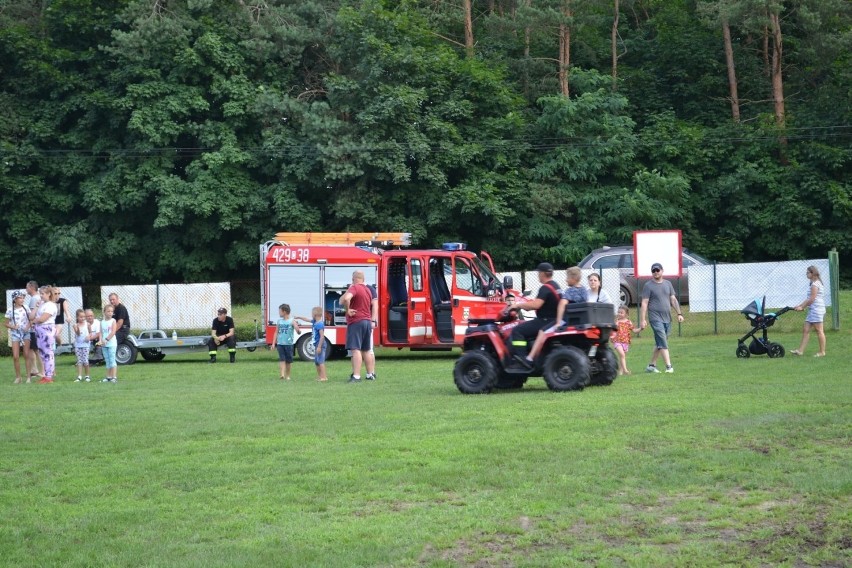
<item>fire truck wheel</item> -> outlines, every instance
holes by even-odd
[[[456,363],[454,369],[454,380],[459,391],[465,394],[483,394],[491,392],[495,387],[498,377],[494,360],[490,355],[481,351],[470,351],[463,354]]]
[[[543,368],[543,376],[549,389],[555,391],[564,391],[581,390],[590,383],[590,366],[588,358],[580,349],[572,346],[556,348],[546,357]]]
[[[297,341],[296,350],[300,359],[306,361],[314,361],[315,357],[315,347],[313,344],[312,339],[310,334],[305,334]],[[329,354],[332,347],[330,341],[326,338],[324,338],[324,348],[327,354]]]
[[[607,386],[613,383],[617,376],[618,368],[618,362],[616,354],[606,346],[598,350],[598,355],[592,366],[591,381],[590,385],[596,385]]]

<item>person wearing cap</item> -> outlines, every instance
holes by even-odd
[[[29,335],[30,325],[28,308],[24,305],[28,295],[21,290],[16,290],[11,293],[12,304],[5,314],[5,325],[8,330],[16,376],[14,383],[19,385],[22,381],[20,359],[21,352],[23,352],[26,376],[26,382],[30,382],[29,369]]]
[[[541,262],[536,269],[541,286],[538,291],[536,298],[527,301],[514,303],[510,308],[518,310],[536,310],[536,318],[517,325],[512,331],[511,335],[512,353],[514,359],[522,366],[526,366],[527,342],[535,337],[541,329],[555,321],[558,305],[561,299],[560,292],[560,286],[553,279],[554,268],[550,263]]]
[[[671,329],[671,308],[675,309],[679,323],[684,321],[683,314],[671,282],[663,278],[663,266],[659,263],[654,263],[651,268],[652,280],[648,281],[643,288],[640,313],[640,329],[645,329],[649,323],[654,333],[655,345],[650,362],[646,369],[647,373],[659,373],[656,364],[658,357],[662,356],[666,366],[665,373],[674,373],[671,362],[667,339]]]
[[[215,363],[218,348],[223,344],[227,344],[230,361],[230,363],[235,363],[236,343],[234,321],[231,317],[227,315],[227,309],[223,307],[218,309],[218,316],[213,320],[211,328],[211,337],[208,341],[208,346],[210,359],[208,363]]]

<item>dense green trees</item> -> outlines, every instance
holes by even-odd
[[[689,247],[720,260],[762,260],[821,255],[836,246],[847,259],[852,251],[852,181],[852,100],[852,8],[844,0],[477,0],[469,2],[364,0],[0,0],[0,270],[7,285],[32,277],[68,282],[203,279],[255,274],[257,245],[278,230],[406,230],[423,246],[459,239],[492,252],[504,268],[528,267],[542,258],[569,264],[603,243],[627,242],[638,228],[682,228]]]

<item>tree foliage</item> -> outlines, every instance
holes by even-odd
[[[835,246],[846,259],[852,250],[851,164],[852,7],[842,0],[593,0],[472,0],[469,27],[463,3],[377,0],[54,0],[0,0],[0,268],[8,285],[30,278],[70,282],[222,279],[256,274],[257,246],[279,230],[318,231],[381,230],[411,231],[421,247],[458,239],[491,251],[503,268],[523,268],[544,260],[572,264],[597,245],[628,242],[636,229],[681,228],[687,246],[718,260],[763,260],[820,256]],[[778,82],[772,82],[772,24],[781,23],[783,121],[778,121]],[[737,93],[737,120],[732,120],[731,93]]]

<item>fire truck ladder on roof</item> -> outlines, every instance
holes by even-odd
[[[275,234],[274,240],[287,245],[345,245],[356,246],[364,244],[368,246],[411,246],[411,233],[369,232],[349,232],[341,233],[319,232],[280,232]],[[387,243],[383,245],[370,244],[377,241]]]

